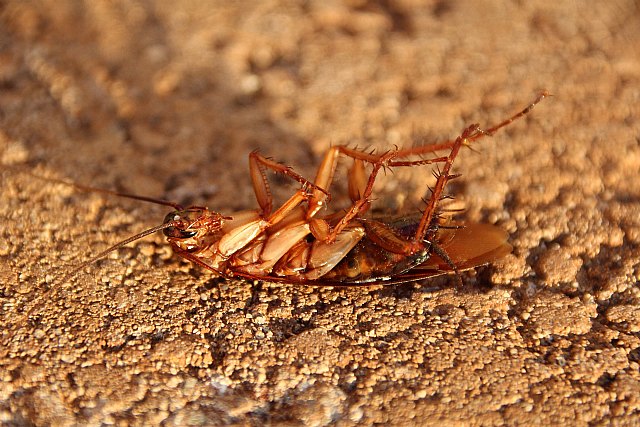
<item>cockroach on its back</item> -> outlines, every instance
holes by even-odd
[[[249,155],[250,174],[259,208],[227,216],[200,206],[183,207],[171,202],[101,190],[106,193],[172,206],[175,210],[167,215],[163,223],[118,243],[78,266],[71,274],[129,243],[160,230],[177,254],[221,276],[295,284],[343,286],[402,283],[473,268],[500,258],[511,252],[506,232],[495,226],[475,223],[454,227],[443,226],[439,217],[439,207],[447,182],[457,176],[450,173],[452,165],[461,148],[504,127],[530,112],[533,107],[550,94],[543,92],[526,108],[498,124],[483,130],[476,124],[467,127],[455,140],[429,145],[393,150],[378,154],[340,146],[329,148],[313,181],[307,180],[288,167],[253,152]],[[371,204],[373,187],[380,169],[439,164],[436,182],[422,214],[390,220],[365,216]],[[348,184],[351,206],[346,210],[327,214],[323,213],[331,199],[329,191],[340,155],[353,160],[348,173]],[[301,186],[294,195],[279,207],[275,209],[266,175],[268,169],[285,175],[299,182]],[[447,150],[449,155],[437,157],[433,153]],[[74,185],[82,190],[97,191],[89,187]]]

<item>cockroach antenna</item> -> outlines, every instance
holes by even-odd
[[[56,178],[43,177],[29,172],[25,172],[39,179],[62,184],[72,187],[84,192],[88,192],[97,193],[120,197],[166,206],[172,207],[177,210],[182,210],[183,206],[177,203],[161,199],[144,196],[128,193],[115,191],[92,187]]]
[[[110,253],[115,251],[134,241],[138,240],[144,237],[167,228],[174,227],[179,223],[177,222],[168,222],[143,231],[124,240],[117,243],[97,254],[77,265],[67,274],[63,278],[63,280],[67,280],[71,278],[82,269],[106,257]]]

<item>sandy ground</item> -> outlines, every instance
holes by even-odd
[[[415,1],[102,1],[0,1],[0,156],[2,161],[0,267],[1,288],[0,423],[4,425],[368,425],[640,424],[640,184],[640,7],[637,1],[589,2]],[[127,236],[161,223],[167,208],[78,190],[30,174],[185,202],[196,202],[227,213],[256,206],[247,169],[247,154],[256,148],[311,177],[330,143],[347,143],[383,149],[456,137],[468,123],[492,124],[523,107],[545,89],[555,94],[524,119],[461,154],[454,168],[464,176],[448,188],[467,208],[463,219],[498,224],[509,232],[514,254],[465,276],[461,287],[451,277],[391,287],[333,289],[221,280],[173,255],[161,236],[153,236],[120,250],[70,279],[63,278],[70,268]],[[413,168],[390,175],[377,189],[378,208],[388,213],[416,210],[431,180],[430,170]],[[291,194],[296,186],[274,179],[278,201]],[[345,191],[343,178],[334,191]]]

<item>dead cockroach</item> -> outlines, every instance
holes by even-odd
[[[526,108],[498,124],[483,130],[478,124],[469,125],[455,140],[404,149],[396,149],[379,154],[366,152],[344,146],[335,146],[329,149],[320,166],[313,182],[302,177],[290,168],[254,152],[249,155],[249,169],[259,209],[246,211],[227,216],[200,206],[184,207],[174,203],[145,197],[99,190],[103,192],[171,206],[176,210],[167,215],[163,223],[116,244],[79,265],[72,274],[127,244],[157,231],[162,230],[173,250],[179,255],[221,276],[295,284],[341,286],[403,283],[473,268],[503,257],[511,251],[506,232],[495,226],[475,223],[452,226],[443,224],[439,214],[445,187],[456,175],[451,174],[452,165],[461,148],[485,136],[491,135],[527,113],[549,93],[543,92]],[[421,214],[391,220],[365,216],[371,205],[373,187],[380,170],[432,164],[439,165],[436,182]],[[340,155],[353,161],[348,173],[348,190],[352,205],[348,209],[326,214],[325,210],[331,199],[329,191]],[[301,188],[289,199],[275,210],[266,174],[269,169],[300,182]],[[434,153],[447,150],[448,155],[437,157]],[[96,191],[89,187],[74,185],[83,190]],[[367,175],[365,164],[371,168]]]

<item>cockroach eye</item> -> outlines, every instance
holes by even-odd
[[[185,239],[193,237],[198,233],[196,231],[186,230],[181,229],[177,226],[173,226],[164,229],[163,232],[166,237],[181,239]],[[167,223],[181,220],[182,218],[180,214],[176,212],[170,212],[165,218],[163,223]]]

